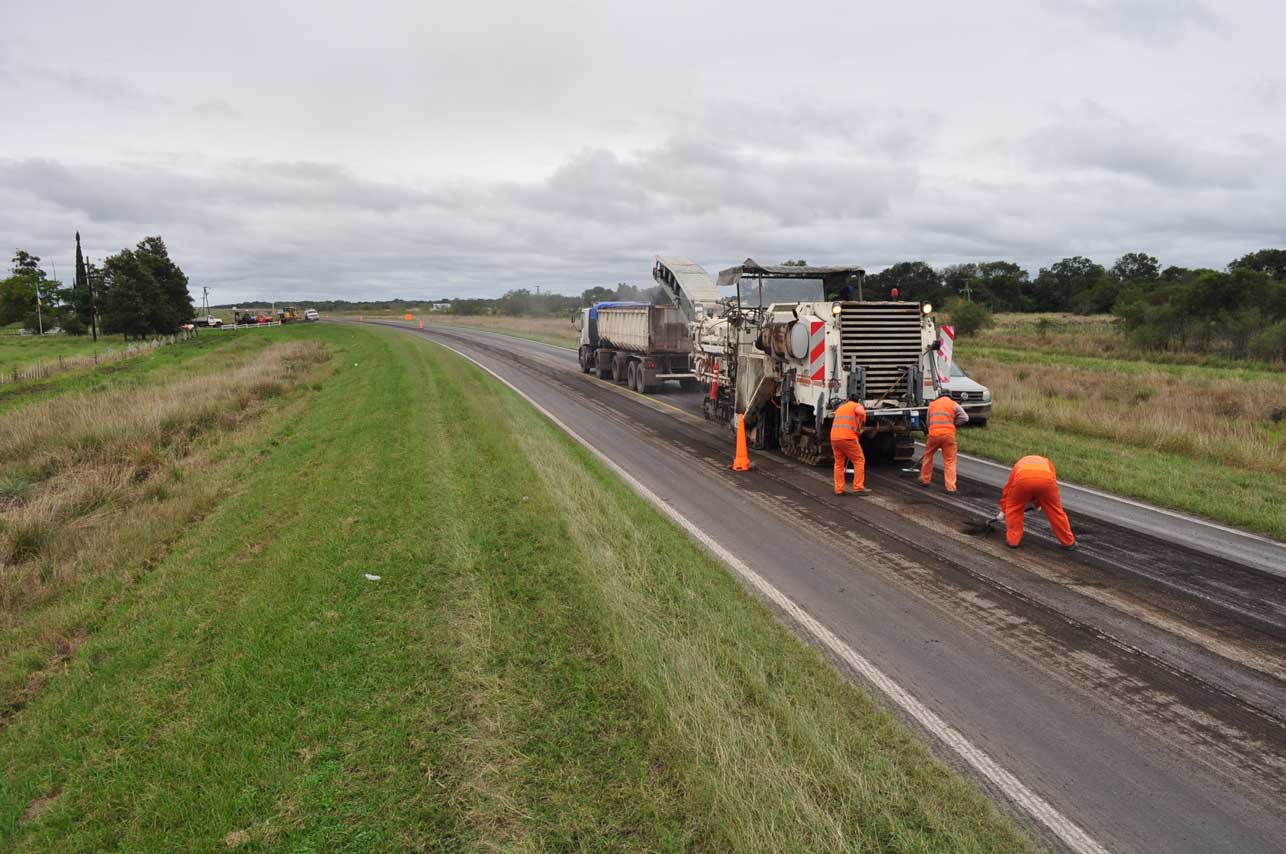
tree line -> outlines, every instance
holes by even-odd
[[[989,312],[1068,312],[1080,314],[1112,313],[1119,317],[1130,342],[1142,349],[1191,351],[1223,354],[1236,358],[1286,359],[1286,249],[1264,249],[1233,260],[1222,270],[1161,265],[1156,257],[1140,252],[1125,253],[1109,268],[1081,256],[1068,257],[1040,269],[1035,279],[1015,263],[1004,261],[958,264],[936,269],[922,261],[901,262],[866,278],[865,298],[889,297],[895,288],[899,298],[953,306],[972,328],[986,324]]]
[[[127,248],[105,259],[100,267],[84,261],[77,233],[74,281],[69,288],[47,275],[40,265],[40,258],[18,248],[15,252],[9,277],[0,282],[0,325],[20,323],[28,330],[59,328],[67,334],[119,333],[131,339],[173,333],[193,318],[193,303],[188,290],[188,277],[170,257],[162,236],[147,236],[132,249]]]

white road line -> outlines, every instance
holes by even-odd
[[[875,687],[904,712],[951,749],[1013,802],[1046,827],[1076,854],[1107,854],[1107,850],[1049,803],[1025,786],[1022,782],[868,660],[862,656],[755,571],[659,497],[611,458],[584,439],[552,413],[499,374],[457,349],[439,341],[433,341],[472,363],[504,384],[606,465],[634,490],[681,527],[819,642]]]

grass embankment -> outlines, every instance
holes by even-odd
[[[938,764],[894,720],[790,634],[720,566],[523,402],[468,364],[412,335],[359,327],[327,327],[317,331],[339,355],[308,410],[278,417],[236,499],[225,503],[103,611],[68,660],[0,730],[0,847],[28,850],[188,850],[247,845],[286,850],[574,848],[625,850],[1015,850],[1029,847],[980,795]]]
[[[1253,363],[1224,365],[1153,363],[1122,349],[1118,331],[1086,321],[1073,322],[1072,330],[1042,335],[1012,329],[998,341],[994,332],[957,342],[957,358],[994,393],[994,412],[988,429],[961,431],[961,450],[1008,463],[1027,453],[1042,453],[1055,461],[1061,478],[1286,539],[1286,404],[1286,373]]]

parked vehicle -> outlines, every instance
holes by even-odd
[[[958,363],[953,361],[950,366],[949,375],[943,389],[964,408],[970,419],[968,426],[985,427],[990,417],[992,410],[992,396],[990,390],[973,379]]]
[[[314,308],[308,308],[303,313],[303,319],[308,322],[315,322],[320,320],[320,315]]]
[[[195,318],[191,323],[196,327],[207,327],[218,328],[223,326],[224,322],[221,318],[207,315]]]

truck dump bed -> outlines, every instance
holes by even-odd
[[[645,307],[603,307],[598,310],[597,331],[602,345],[625,351],[644,353],[681,353],[690,350],[690,340],[687,326],[678,310],[672,305],[654,305]]]

